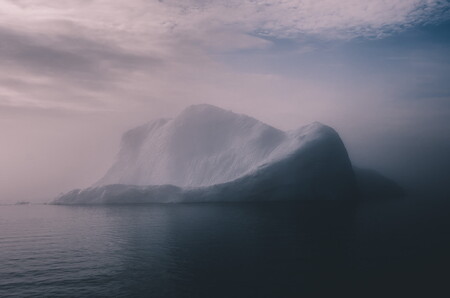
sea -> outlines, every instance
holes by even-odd
[[[413,297],[450,297],[450,222],[448,201],[423,198],[392,200],[378,200],[367,202],[228,203],[122,205],[108,206],[63,206],[31,204],[0,206],[0,297],[259,297]]]

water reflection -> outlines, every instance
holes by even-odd
[[[416,293],[423,289],[429,294],[443,289],[448,275],[442,272],[448,268],[449,230],[448,203],[416,202],[412,200],[365,203],[337,202],[272,203],[256,204],[189,204],[167,205],[67,207],[61,206],[10,206],[0,208],[0,262],[0,296],[74,296],[114,296],[137,297],[284,297],[344,295],[360,296]]]
[[[342,270],[346,270],[349,251],[348,247],[354,236],[354,223],[356,204],[352,203],[302,204],[268,204],[226,204],[158,205],[141,207],[137,215],[133,208],[132,230],[123,235],[128,241],[126,250],[127,262],[121,275],[128,282],[125,292],[131,295],[162,295],[172,297],[237,297],[272,297],[291,294],[295,295],[312,291],[321,291],[325,283],[328,288],[341,282]],[[123,219],[123,212],[122,208],[111,211],[120,210]],[[120,225],[132,227],[128,224],[124,223]]]

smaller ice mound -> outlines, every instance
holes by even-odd
[[[316,122],[293,131],[284,132],[248,116],[238,114],[208,105],[196,105],[188,108],[174,119],[161,119],[128,131],[123,137],[121,148],[117,161],[100,181],[90,188],[82,190],[75,190],[59,197],[54,203],[61,204],[109,204],[163,202],[251,201],[298,200],[349,200],[357,198],[358,192],[355,176],[346,149],[339,136],[332,128]]]
[[[386,199],[397,198],[405,196],[405,192],[404,189],[392,180],[373,170],[354,167],[354,171],[356,175],[358,187],[362,198],[367,199]]]

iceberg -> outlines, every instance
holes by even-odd
[[[370,169],[366,169],[354,167],[354,171],[357,179],[358,188],[360,192],[360,197],[367,199],[388,199],[402,197],[406,194],[402,187],[392,180],[384,176],[378,172]]]
[[[90,188],[73,190],[56,198],[53,204],[121,204],[244,201],[321,200],[355,200],[361,195],[355,174],[344,144],[336,131],[330,127],[317,122],[291,131],[282,131],[246,115],[239,114],[206,104],[189,106],[174,119],[159,119],[130,130],[123,135],[117,160],[102,178]]]

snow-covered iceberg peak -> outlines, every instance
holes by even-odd
[[[317,123],[293,132],[284,132],[248,116],[234,113],[211,105],[201,104],[188,107],[173,119],[160,119],[138,127],[126,132],[122,139],[121,149],[116,162],[96,186],[112,184],[154,185],[170,184],[183,187],[193,187],[208,186],[231,181],[255,171],[263,165],[277,160],[296,150],[304,143],[306,137],[310,137],[326,127]]]

